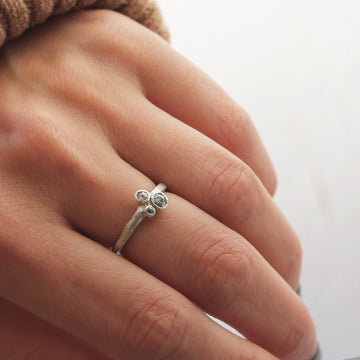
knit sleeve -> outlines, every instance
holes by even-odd
[[[128,16],[157,33],[165,39],[169,40],[169,33],[164,23],[160,12],[154,0],[0,0],[0,47],[7,41],[19,36],[32,26],[39,24],[45,21],[50,17],[79,9],[92,8],[103,8],[118,11]]]

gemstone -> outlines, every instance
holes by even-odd
[[[156,210],[153,206],[149,205],[147,207],[146,205],[144,212],[145,210],[145,214],[147,217],[151,217],[155,216],[156,212]]]
[[[139,190],[135,193],[135,197],[139,203],[143,204],[149,201],[150,195],[146,190]]]
[[[164,210],[167,206],[168,205],[168,201],[167,197],[164,193],[160,192],[155,194],[154,194],[151,199],[153,204],[156,208],[160,210]]]

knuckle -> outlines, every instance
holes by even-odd
[[[75,59],[74,54],[75,49],[69,47],[67,51],[63,51],[56,46],[56,42],[54,43],[49,43],[47,47],[46,54],[42,54],[37,51],[31,58],[32,69],[31,73],[27,72],[27,75],[35,77],[36,76],[35,80],[40,79],[44,82],[45,81],[50,86],[54,79],[63,78],[64,74],[68,74],[70,72],[74,73],[75,72],[70,70],[77,66]],[[55,73],[49,78],[49,72]],[[56,75],[54,69],[58,73]]]
[[[198,260],[202,273],[198,278],[206,279],[201,285],[208,301],[217,307],[227,307],[237,300],[244,301],[251,297],[254,292],[253,286],[254,282],[253,265],[253,258],[249,247],[236,239],[225,237],[219,234],[216,241],[207,241],[204,247],[199,246],[200,251]]]
[[[123,60],[122,63],[129,63],[126,65],[131,66],[131,62],[139,60],[143,57],[142,49],[146,46],[150,38],[149,33],[146,29],[119,12],[115,12],[107,9],[94,9],[90,11],[81,11],[74,14],[75,20],[72,25],[82,34],[82,48],[91,49],[92,53],[97,54],[101,53],[102,60],[107,59],[109,60],[114,58],[114,53],[116,53],[116,65],[119,66],[119,60]],[[118,34],[124,35],[119,38]],[[126,38],[128,41],[121,40]]]
[[[252,120],[246,111],[242,108],[232,99],[225,95],[225,98],[221,98],[218,105],[219,113],[219,127],[218,125],[219,138],[223,139],[225,143],[230,144],[235,149],[237,149],[244,157],[244,154],[251,155],[252,158],[257,158],[258,148],[258,140],[255,140],[258,136]],[[266,174],[262,180],[264,181],[264,185],[272,197],[274,195],[277,187],[277,178],[276,173],[271,164],[269,158],[268,162]]]
[[[107,43],[109,41],[114,37],[108,35],[110,34],[114,34],[119,32],[119,25],[121,28],[121,20],[119,23],[119,16],[121,19],[122,15],[108,9],[91,9],[93,10],[79,11],[74,13],[71,20],[74,20],[70,23],[70,27],[73,27],[83,35],[83,39],[85,42],[86,47],[90,47],[96,43],[104,42],[105,39]]]
[[[105,178],[103,167],[97,162],[95,166],[88,166],[92,162],[97,160],[91,158],[91,153],[86,142],[81,141],[75,136],[69,133],[65,126],[60,125],[55,122],[49,113],[35,110],[29,115],[23,115],[12,121],[11,128],[6,135],[6,149],[4,149],[6,160],[6,168],[16,173],[26,174],[27,183],[32,179],[37,181],[39,184],[48,182],[51,177],[51,182],[56,178],[63,180],[70,178],[75,179],[85,185],[92,185],[97,186],[100,180]]]
[[[152,66],[151,58],[158,57],[160,52],[164,52],[164,40],[154,32],[134,21],[124,14],[104,9],[93,9],[73,14],[76,18],[73,24],[77,32],[81,31],[81,47],[96,57],[101,53],[101,63],[107,62],[115,66],[119,70],[125,70],[127,78],[131,77],[132,81],[141,87],[141,74],[148,66]],[[165,52],[168,49],[166,44]],[[122,34],[119,38],[118,34]]]
[[[182,310],[182,306],[179,300],[172,295],[159,293],[155,297],[150,303],[146,304],[138,302],[125,333],[125,343],[131,353],[136,351],[149,356],[165,359],[171,354],[175,353],[180,347],[188,325],[188,319]]]
[[[234,137],[234,133],[242,135],[242,141],[245,141],[247,146],[252,145],[249,143],[247,143],[247,139],[251,137],[248,136],[252,130],[252,121],[250,117],[245,110],[240,107],[235,101],[227,96],[220,99],[218,106],[219,112],[220,121],[219,119],[219,130],[221,137],[230,143],[238,140],[239,139]]]
[[[56,126],[46,114],[37,112],[30,115],[21,116],[14,121],[12,130],[8,133],[7,140],[7,149],[8,157],[13,165],[20,167],[31,168],[50,164],[54,165],[67,167],[69,164],[73,164],[73,159],[69,154],[68,148],[64,143],[63,135]]]
[[[225,209],[230,210],[225,213],[227,218],[236,216],[236,221],[244,222],[251,216],[260,200],[259,191],[258,180],[254,172],[244,163],[235,159],[231,156],[227,154],[223,156],[215,155],[215,160],[212,156],[212,169],[210,172],[210,178],[209,193],[212,199],[217,203],[221,204],[221,206],[215,206],[221,211],[215,216],[224,217],[224,204],[229,204]],[[232,210],[236,208],[235,212]]]
[[[43,130],[35,120],[35,116],[22,113],[20,114],[9,114],[7,121],[7,129],[3,132],[4,144],[2,151],[5,156],[7,164],[11,167],[22,166],[28,164],[32,166],[37,163],[37,157],[42,154],[48,154],[47,149],[42,149],[42,147],[47,138]]]
[[[79,68],[79,49],[74,47],[70,43],[74,38],[68,36],[66,45],[62,36],[62,32],[53,33],[51,30],[43,34],[44,40],[39,42],[30,41],[26,46],[31,46],[32,50],[26,54],[26,61],[22,60],[21,53],[15,52],[9,55],[14,65],[10,70],[15,80],[22,80],[21,85],[30,91],[37,91],[40,86],[48,91],[51,89],[57,89],[56,84],[59,88],[61,83],[65,80],[70,83],[70,80],[77,75],[77,71],[82,71],[85,67],[84,59],[82,58],[82,66]],[[46,43],[46,52],[43,51],[43,43]],[[59,46],[59,42],[64,45]],[[66,51],[63,50],[67,45]]]
[[[316,336],[316,332],[315,327],[308,310],[304,304],[301,304],[297,313],[292,322],[282,345],[279,355],[281,355],[281,358],[296,358],[303,357],[307,354],[309,359],[313,356],[317,345]]]

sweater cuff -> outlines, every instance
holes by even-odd
[[[28,29],[47,20],[48,18],[71,11],[88,8],[100,8],[118,11],[124,14],[162,36],[165,40],[169,40],[169,33],[158,7],[154,0],[13,0],[11,1],[0,1],[0,47],[8,40],[18,37]]]

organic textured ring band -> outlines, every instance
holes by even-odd
[[[168,200],[167,196],[163,193],[166,189],[166,185],[160,182],[150,193],[145,190],[138,190],[135,194],[135,198],[139,204],[138,208],[129,222],[125,226],[114,246],[112,250],[117,254],[120,255],[121,250],[135,230],[145,217],[154,217],[156,213],[156,210],[165,210],[168,205]]]

